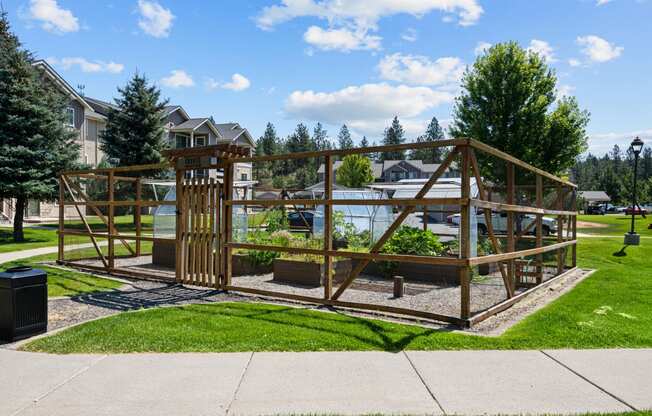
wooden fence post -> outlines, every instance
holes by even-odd
[[[108,231],[107,229],[108,237],[108,265],[109,271],[112,271],[115,267],[114,235],[113,231],[115,226],[114,215],[114,204],[113,206],[114,198],[114,171],[112,170],[108,172],[107,184],[108,192],[108,200],[110,204],[108,208]]]
[[[59,221],[58,250],[58,261],[60,262],[64,261],[65,237],[64,232],[65,210],[65,194],[63,181],[60,175],[58,179],[59,185]]]
[[[461,206],[460,234],[460,239],[459,243],[460,251],[460,258],[465,259],[469,258],[471,254],[470,237],[470,224],[471,204]],[[469,319],[471,310],[470,299],[470,286],[471,270],[468,265],[462,265],[459,271],[461,306],[460,317],[463,319]],[[470,194],[470,163],[469,150],[468,146],[464,146],[461,150],[462,159],[461,180],[461,198],[468,201]]]
[[[543,214],[536,214],[536,248],[539,248],[543,246]],[[543,209],[543,179],[540,174],[536,174],[536,207],[542,209]],[[543,255],[538,253],[536,262],[537,284],[540,284],[543,280]]]
[[[331,251],[333,247],[332,244],[332,205],[328,203],[324,207],[324,250]],[[332,294],[333,258],[328,253],[324,257],[324,299],[330,299]],[[330,155],[325,155],[325,164],[324,199],[327,203],[332,200],[333,177],[332,179],[332,159]]]
[[[139,177],[135,182],[136,190],[136,204],[134,208],[135,210],[135,214],[136,240],[136,251],[135,256],[138,257],[141,255],[141,239],[140,241],[142,227],[141,220],[141,211],[142,189],[142,183]]]
[[[557,242],[560,243],[563,241],[563,215],[557,215]],[[561,274],[564,268],[563,261],[563,254],[566,248],[562,248],[557,250],[557,274]],[[561,183],[558,183],[557,188],[557,201],[556,206],[557,210],[563,210],[563,187]]]
[[[514,164],[508,161],[506,167],[507,179],[506,177],[507,193],[506,198],[508,203],[506,204],[515,205],[515,171]],[[507,214],[507,252],[511,253],[516,251],[515,242],[515,237],[514,233],[515,229],[514,224],[514,213],[510,211]],[[513,259],[508,261],[508,275],[511,286],[514,292],[516,288],[515,273],[515,263]]]
[[[227,244],[232,242],[232,205],[228,203],[233,197],[233,183],[234,164],[229,161],[224,169],[223,181],[224,183],[224,196],[223,200],[224,206],[223,214],[224,232],[224,238],[225,244],[223,247],[223,253],[222,257],[224,280],[224,287],[230,286],[232,281],[232,250]]]
[[[176,170],[176,186],[175,190],[176,208],[176,220],[175,259],[175,281],[179,283],[182,282],[183,278],[184,262],[186,261],[184,240],[185,238],[185,214],[183,210],[183,200],[184,196],[183,183],[184,173],[180,170]]]

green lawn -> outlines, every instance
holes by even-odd
[[[26,345],[27,350],[58,353],[89,352],[96,353],[198,351],[252,351],[395,350],[406,349],[434,350],[439,349],[506,349],[652,347],[652,259],[646,239],[641,247],[630,247],[623,251],[619,241],[612,238],[586,238],[581,240],[578,251],[580,266],[600,269],[575,289],[515,326],[499,337],[483,337],[329,313],[265,304],[230,303],[166,308],[127,313],[88,323]]]
[[[578,221],[597,223],[606,225],[606,227],[596,228],[598,227],[590,227],[592,228],[578,226],[578,232],[604,235],[616,235],[621,236],[625,233],[630,231],[631,223],[631,216],[627,216],[620,214],[612,214],[608,215],[578,215]],[[649,216],[645,219],[640,216],[636,216],[635,227],[636,232],[637,232],[643,236],[652,236],[652,229],[648,229],[648,227],[652,222],[652,216]]]
[[[40,262],[56,260],[57,254],[48,254],[17,261],[0,264],[0,271],[4,271],[7,268],[20,265],[25,265],[44,270],[48,273],[48,297],[71,296],[116,289],[123,285],[122,283],[112,280],[95,277],[85,273],[80,273],[69,269],[65,270],[60,268],[50,267],[38,263]]]
[[[20,243],[15,243],[13,240],[13,229],[9,227],[0,227],[0,253],[39,248],[43,247],[56,246],[58,239],[55,229],[50,230],[36,229],[29,227],[24,228],[25,241]]]

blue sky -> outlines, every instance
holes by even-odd
[[[558,74],[560,92],[575,95],[583,107],[592,113],[589,131],[591,152],[602,153],[617,143],[626,148],[635,134],[652,143],[652,52],[652,0],[275,0],[257,1],[87,0],[6,0],[2,1],[18,36],[39,58],[48,59],[71,85],[84,84],[87,96],[109,100],[135,71],[142,72],[161,87],[164,96],[187,109],[191,116],[212,116],[219,122],[238,121],[257,138],[270,120],[282,136],[289,134],[300,120],[312,127],[318,120],[325,124],[333,139],[342,123],[348,124],[358,141],[364,134],[377,142],[394,114],[400,116],[410,139],[421,133],[433,115],[445,125],[451,118],[452,100],[459,90],[459,78],[466,65],[471,64],[483,46],[512,39],[545,55]]]

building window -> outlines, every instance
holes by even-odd
[[[194,146],[206,146],[207,142],[206,144],[207,139],[206,136],[195,136],[194,138],[195,142]]]
[[[188,147],[188,144],[189,136],[184,134],[175,134],[175,148],[184,148]]]
[[[243,181],[247,181],[248,179],[248,174],[246,173],[241,173],[241,180]]]
[[[70,107],[66,107],[66,116],[65,125],[72,127],[74,127],[75,123],[74,124],[75,116],[74,108]]]
[[[208,170],[206,169],[201,169],[196,171],[196,177],[199,178],[205,178],[209,176],[208,174]]]

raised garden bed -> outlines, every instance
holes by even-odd
[[[273,281],[314,287],[324,285],[325,265],[320,263],[283,259],[274,259],[273,264]],[[350,274],[353,264],[351,260],[340,260],[333,262],[334,273],[333,274],[333,281],[337,283],[342,281]]]
[[[248,255],[244,254],[232,254],[232,276],[255,275],[271,273],[273,269],[272,265],[265,265],[257,264],[253,263]]]

